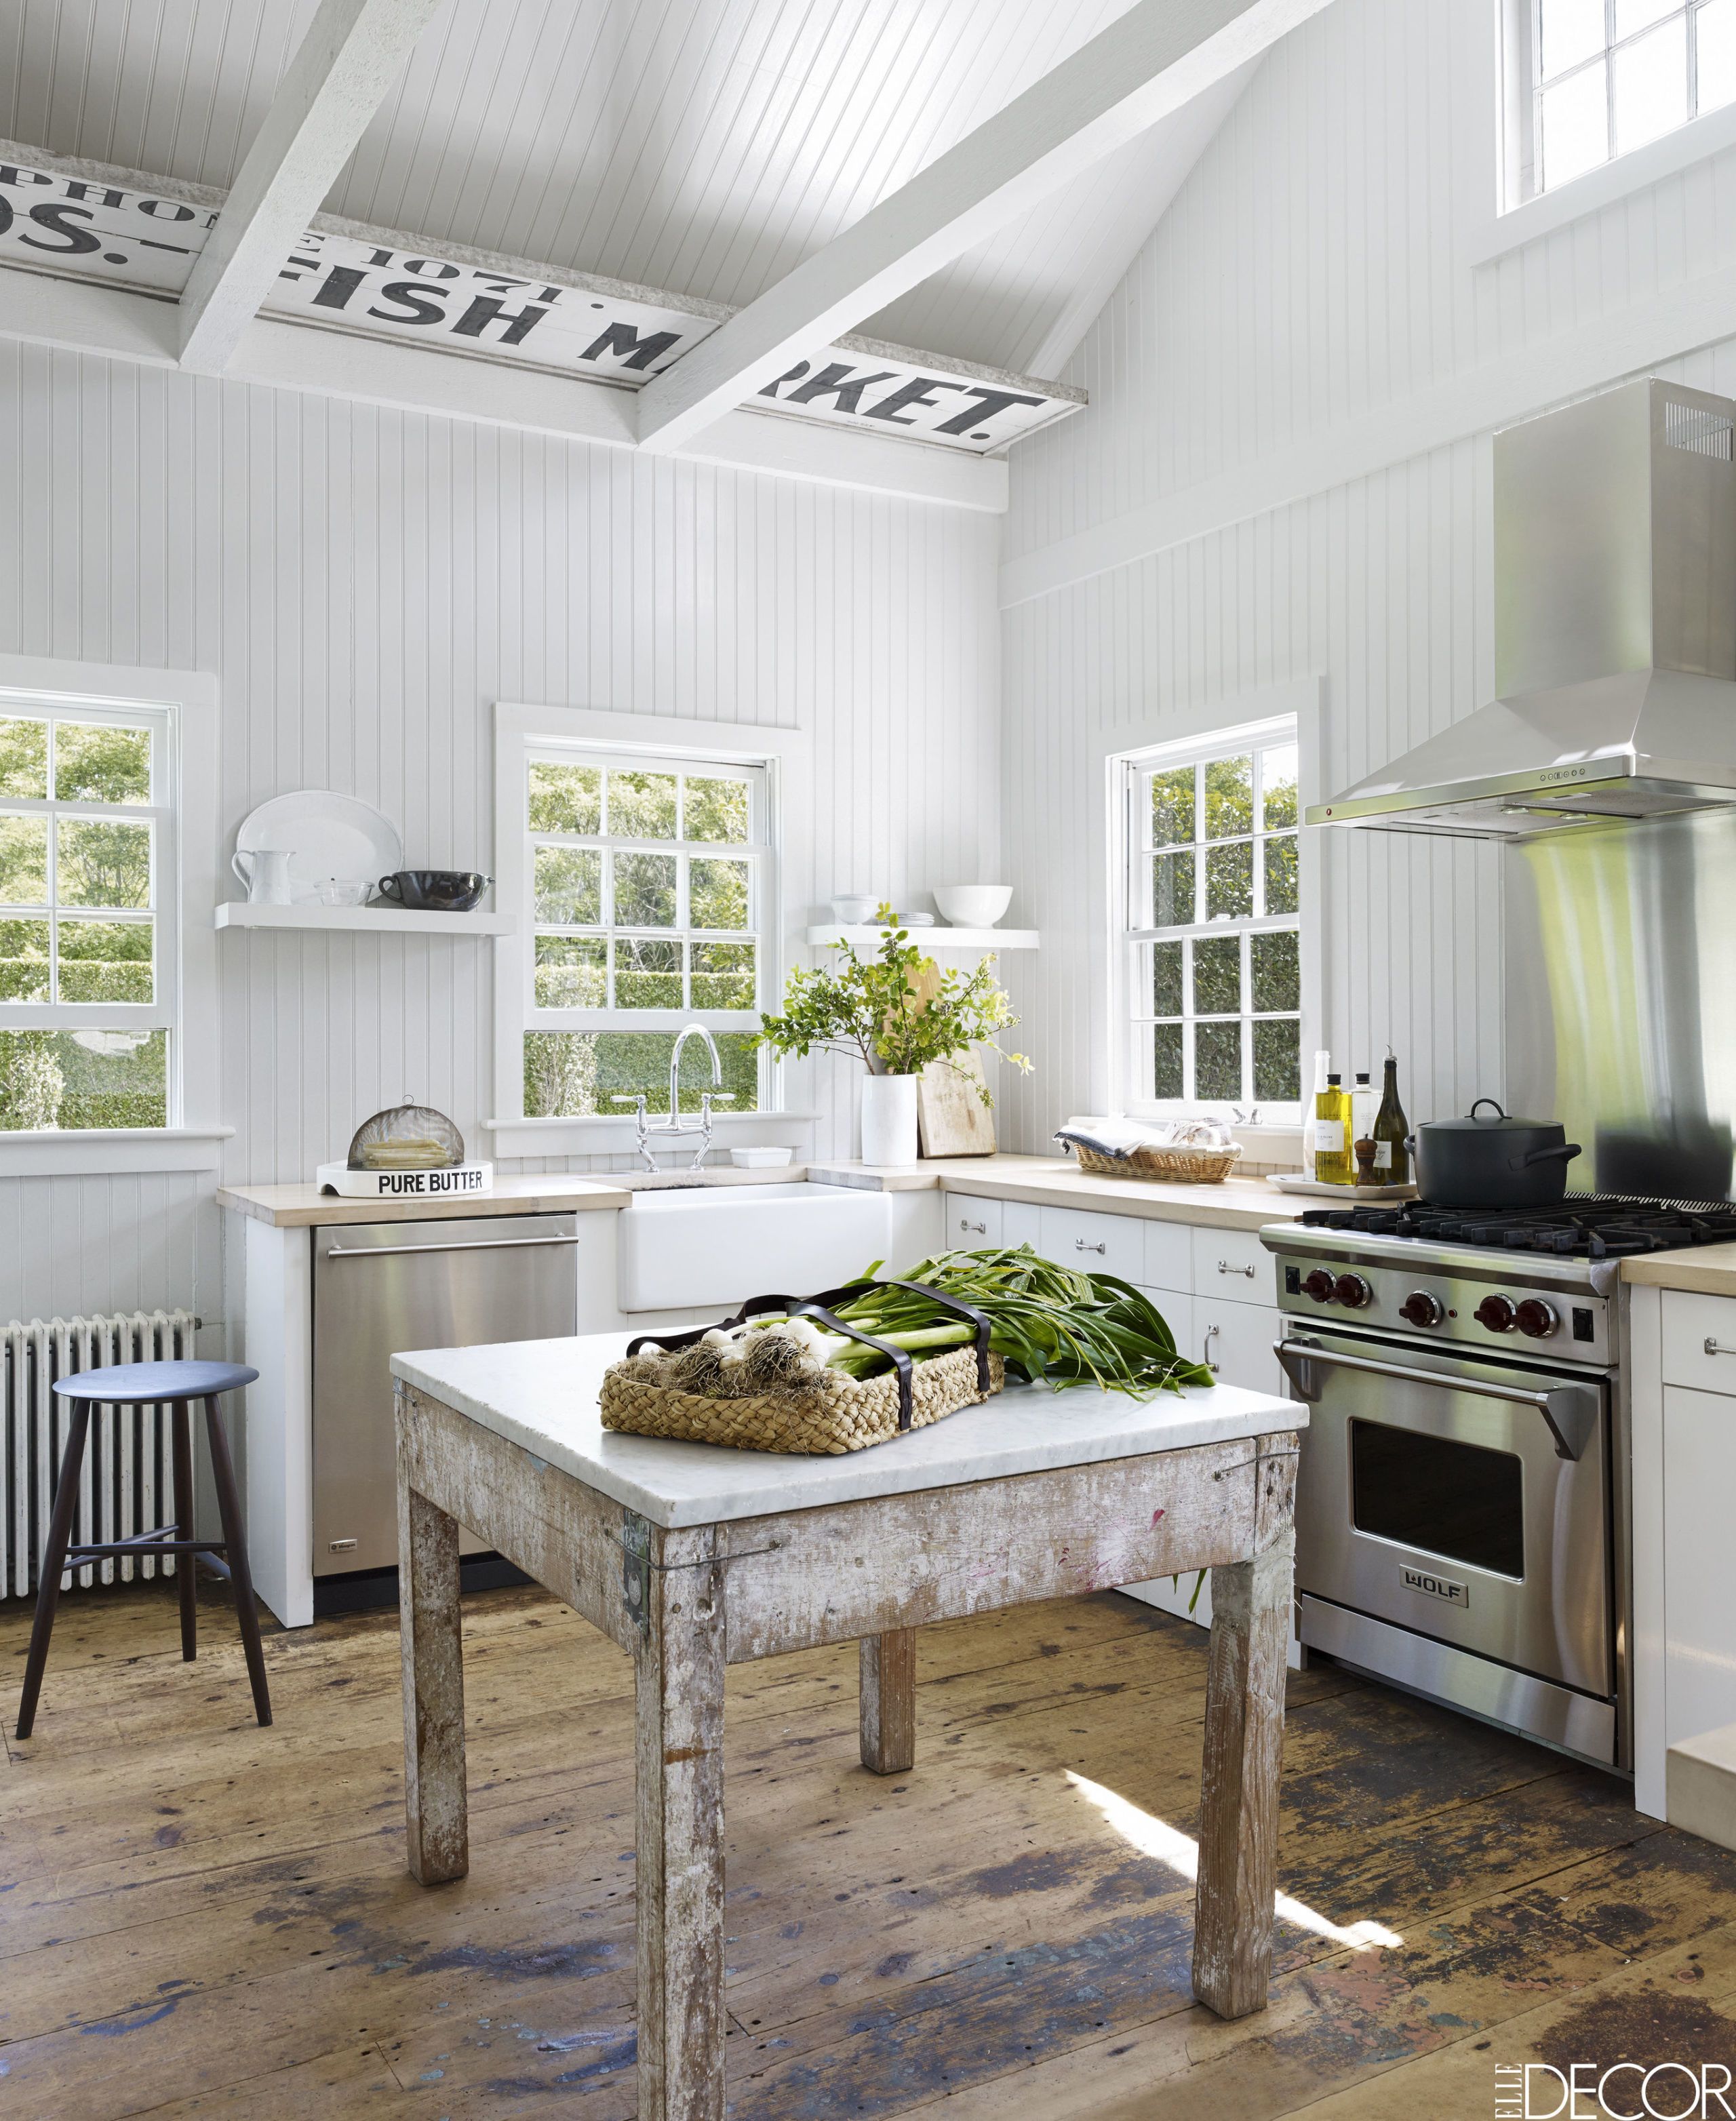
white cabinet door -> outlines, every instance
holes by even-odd
[[[1027,1244],[1041,1254],[1042,1249],[1042,1210],[1033,1203],[1007,1200],[1001,1204],[1001,1243],[1008,1247]]]
[[[1003,1203],[996,1200],[949,1192],[945,1196],[945,1249],[964,1250],[998,1246],[1001,1242]]]
[[[1736,1398],[1668,1385],[1664,1392],[1664,1552],[1667,1745],[1736,1722],[1736,1606],[1729,1594],[1730,1500],[1736,1489]],[[1666,1371],[1670,1345],[1666,1313]]]
[[[1192,1256],[1193,1230],[1189,1224],[1154,1219],[1145,1222],[1145,1264],[1141,1279],[1147,1286],[1191,1292],[1194,1287]]]
[[[1193,1303],[1194,1354],[1212,1367],[1221,1382],[1281,1396],[1286,1393],[1286,1382],[1272,1351],[1280,1334],[1281,1314],[1275,1309],[1197,1293]]]
[[[1257,1231],[1197,1228],[1192,1230],[1192,1290],[1201,1298],[1239,1304],[1271,1305],[1277,1290],[1276,1270],[1273,1256],[1264,1248]]]
[[[1056,1262],[1092,1273],[1107,1273],[1136,1284],[1145,1279],[1145,1224],[1132,1216],[1046,1207],[1041,1210],[1042,1252]]]

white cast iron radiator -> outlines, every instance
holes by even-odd
[[[68,1413],[51,1388],[57,1377],[110,1365],[193,1357],[198,1320],[189,1311],[180,1310],[10,1323],[0,1331],[0,1597],[31,1596],[67,1433]],[[169,1519],[173,1506],[170,1408],[93,1408],[72,1543],[112,1541],[153,1530]],[[142,1555],[100,1559],[67,1573],[62,1587],[173,1573],[173,1558]]]

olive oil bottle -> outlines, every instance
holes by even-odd
[[[1411,1182],[1411,1160],[1407,1144],[1410,1130],[1400,1100],[1398,1086],[1396,1059],[1389,1051],[1384,1063],[1384,1078],[1382,1099],[1370,1132],[1375,1144],[1374,1181],[1382,1185],[1403,1185]]]
[[[1314,1136],[1314,1176],[1318,1182],[1348,1186],[1355,1183],[1355,1168],[1350,1139],[1351,1120],[1351,1099],[1342,1086],[1342,1078],[1337,1073],[1328,1073],[1326,1089],[1316,1094]]]

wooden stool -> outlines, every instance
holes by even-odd
[[[20,1741],[31,1735],[63,1572],[100,1558],[169,1554],[176,1557],[183,1658],[196,1657],[196,1565],[199,1559],[232,1582],[256,1716],[262,1727],[273,1722],[236,1485],[217,1396],[256,1380],[259,1372],[244,1365],[183,1359],[124,1365],[81,1373],[55,1382],[54,1391],[71,1404],[70,1425],[39,1571],[39,1587],[16,1727]],[[69,1545],[92,1405],[138,1406],[171,1403],[175,1523],[114,1542]],[[203,1398],[209,1448],[224,1538],[219,1542],[200,1541],[194,1535],[192,1436],[188,1402]]]

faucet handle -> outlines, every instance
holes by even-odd
[[[702,1093],[702,1108],[710,1106],[734,1102],[735,1093],[711,1091]]]
[[[635,1106],[642,1111],[647,1102],[644,1093],[612,1093],[610,1102],[616,1104]]]

